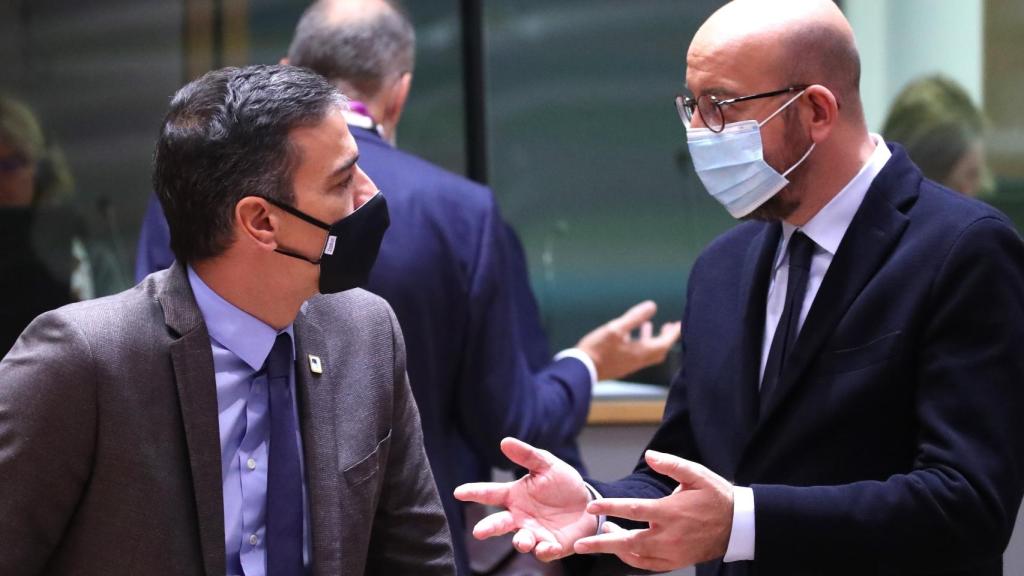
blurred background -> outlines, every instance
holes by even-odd
[[[534,286],[554,348],[572,345],[578,335],[644,297],[658,301],[661,322],[680,317],[688,269],[703,245],[734,222],[701,188],[687,157],[684,133],[671,102],[683,83],[687,42],[699,23],[723,2],[708,0],[411,0],[406,3],[418,29],[417,66],[411,98],[398,137],[402,147],[450,169],[491,185],[525,245]],[[38,156],[60,160],[61,192],[29,204],[34,210],[4,210],[3,227],[31,238],[7,243],[20,249],[5,260],[36,256],[34,262],[6,266],[0,282],[8,295],[24,291],[28,278],[50,275],[59,295],[68,287],[72,299],[109,294],[131,286],[138,232],[150,189],[151,154],[157,130],[172,93],[185,82],[217,66],[276,62],[285,52],[294,25],[306,0],[7,0],[0,5],[0,94],[21,104],[35,117],[42,139]],[[1024,4],[1016,0],[843,0],[840,4],[854,25],[864,60],[862,85],[870,127],[880,132],[893,101],[910,81],[938,73],[960,85],[987,118],[982,138],[990,183],[982,197],[1024,222],[1024,118],[1017,103],[1024,92],[1024,52],[1018,46],[1024,26]],[[35,289],[23,298],[42,300],[14,310],[16,298],[0,299],[4,322],[60,301]],[[19,171],[17,144],[0,147],[0,178]],[[670,367],[639,376],[639,380],[667,382]]]

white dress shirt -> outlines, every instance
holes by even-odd
[[[799,230],[815,243],[806,290],[798,321],[798,331],[803,324],[837,250],[871,184],[892,155],[879,134],[871,134],[875,149],[865,164],[851,181],[824,207]],[[763,375],[773,337],[784,308],[788,281],[788,255],[786,249],[792,234],[799,229],[788,223],[782,222],[782,235],[776,251],[768,293],[759,376],[759,383]],[[724,561],[729,562],[755,559],[755,505],[753,491],[748,487],[734,487],[734,504],[732,529]]]

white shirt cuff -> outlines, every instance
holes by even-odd
[[[732,527],[727,549],[723,562],[754,560],[755,546],[755,519],[753,490],[749,487],[737,487],[733,487],[733,497],[734,503]]]
[[[597,381],[597,371],[596,366],[590,356],[582,350],[578,348],[571,348],[564,350],[555,355],[554,360],[558,361],[565,358],[575,358],[584,364],[590,376],[592,387]]]
[[[584,484],[591,497],[591,501],[603,498],[599,492],[594,487],[585,481]],[[603,526],[608,516],[602,514],[597,516],[597,526],[595,534],[600,535],[603,531]]]

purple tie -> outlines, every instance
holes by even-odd
[[[267,486],[266,535],[268,576],[297,576],[304,573],[302,553],[303,523],[302,481],[297,442],[297,426],[290,385],[290,376],[293,369],[291,339],[287,333],[279,334],[265,363],[270,399],[270,415],[271,423],[269,464]]]

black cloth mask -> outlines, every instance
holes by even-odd
[[[328,232],[327,238],[320,257],[314,260],[295,252],[279,247],[276,252],[320,266],[319,291],[323,294],[336,293],[365,285],[376,260],[384,234],[391,223],[386,201],[380,190],[373,197],[346,217],[330,225],[280,201],[266,197],[262,197],[272,204],[301,219]]]

